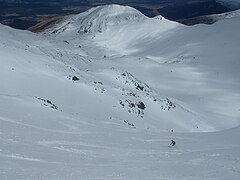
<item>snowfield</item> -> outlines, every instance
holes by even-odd
[[[212,25],[185,26],[160,17],[148,18],[131,7],[115,5],[95,7],[84,13],[63,19],[52,26],[45,32],[40,34],[16,30],[0,24],[0,179],[110,179],[125,179],[208,180],[213,179],[236,180],[240,179],[240,142],[238,138],[240,134],[240,33],[240,13],[233,12]],[[176,146],[168,147],[172,139],[176,141]]]

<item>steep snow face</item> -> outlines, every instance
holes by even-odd
[[[48,115],[53,116],[61,116],[79,118],[79,107],[81,110],[81,118],[92,119],[97,119],[97,121],[104,123],[106,119],[113,119],[114,123],[119,123],[128,126],[145,130],[150,128],[154,131],[170,131],[174,126],[174,131],[188,132],[195,131],[214,131],[218,129],[217,125],[202,121],[200,115],[198,118],[194,112],[183,106],[178,101],[167,96],[162,96],[160,92],[156,91],[145,82],[134,75],[126,64],[131,62],[133,63],[137,62],[138,58],[131,58],[127,57],[123,59],[116,57],[109,59],[104,57],[105,50],[97,47],[89,41],[83,39],[75,43],[66,39],[51,39],[40,36],[36,36],[28,32],[20,32],[13,29],[12,28],[1,28],[1,34],[5,37],[1,40],[0,47],[1,56],[0,80],[3,85],[0,89],[1,108],[5,110],[5,102],[12,101],[8,106],[15,102],[21,104],[15,105],[15,109],[22,109],[9,116],[2,115],[2,118],[16,119],[18,116],[21,117],[29,110],[28,106],[32,104],[33,109],[29,116],[40,123],[43,118],[38,112],[38,105],[48,108],[52,108],[54,111],[44,117],[51,119]],[[139,65],[139,71],[142,71],[144,67],[148,62]],[[180,121],[175,121],[175,117],[179,117]],[[74,76],[79,78],[73,81]],[[81,42],[81,48],[78,47]],[[55,117],[51,120],[55,121]]]
[[[188,27],[157,17],[152,19],[146,18],[122,23],[107,27],[106,31],[89,33],[79,33],[79,23],[64,21],[66,29],[59,27],[62,31],[56,31],[54,35],[35,35],[29,32],[20,31],[0,25],[0,179],[117,179],[168,179],[205,180],[210,179],[239,180],[240,174],[240,143],[235,137],[239,137],[240,103],[240,72],[239,49],[240,38],[239,33],[240,25],[238,17],[221,21],[211,26],[201,25]],[[173,147],[168,147],[172,138],[177,144]],[[93,15],[90,10],[84,14]]]
[[[57,27],[51,32],[54,33],[58,33],[66,31],[71,31],[75,30],[79,33],[89,33],[104,32],[110,29],[114,26],[114,27],[123,25],[127,23],[134,22],[138,22],[148,18],[144,16],[144,15],[135,9],[131,7],[127,6],[113,5],[108,5],[104,6],[98,6],[100,7],[93,8],[88,11],[70,18],[68,18],[56,25]]]

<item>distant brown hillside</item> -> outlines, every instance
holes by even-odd
[[[67,16],[72,16],[70,15],[62,15],[60,16],[52,17],[52,18],[44,20],[29,28],[27,29],[30,31],[37,33],[42,32],[47,29],[53,24],[59,20]]]

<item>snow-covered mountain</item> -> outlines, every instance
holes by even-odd
[[[128,6],[113,5],[110,5],[106,6],[98,6],[78,15],[68,18],[65,19],[67,20],[62,20],[58,23],[57,24],[55,30],[51,33],[60,33],[66,31],[72,31],[77,30],[78,33],[89,33],[104,32],[111,28],[111,27],[115,27],[115,28],[127,23],[132,22],[140,22],[145,19],[147,19],[147,17],[137,10],[133,8]]]
[[[0,25],[0,83],[0,179],[212,179],[240,179],[239,141],[235,138],[239,135],[240,113],[240,84],[239,61],[240,53],[239,16],[223,19],[212,25],[185,26],[160,17],[148,18],[131,7],[115,5],[97,7],[78,15],[66,18],[49,27],[45,33],[39,34],[16,30]],[[177,141],[177,145],[171,148],[167,146],[172,138]]]

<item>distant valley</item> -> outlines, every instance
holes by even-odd
[[[82,1],[74,0],[34,0],[0,0],[0,23],[19,29],[27,29],[43,21],[48,21],[52,18],[57,19],[63,17],[61,16],[76,14],[83,12],[92,7],[108,4],[114,4],[128,5],[134,7],[140,11],[147,16],[152,17],[160,14],[167,18],[167,19],[174,20],[188,24],[186,21],[186,19],[195,17],[205,15],[227,12],[231,10],[219,3],[215,2],[215,0],[163,0],[159,1],[155,0],[136,0],[138,1],[128,0],[123,1],[117,0],[107,0],[103,1],[99,0],[86,0]]]

